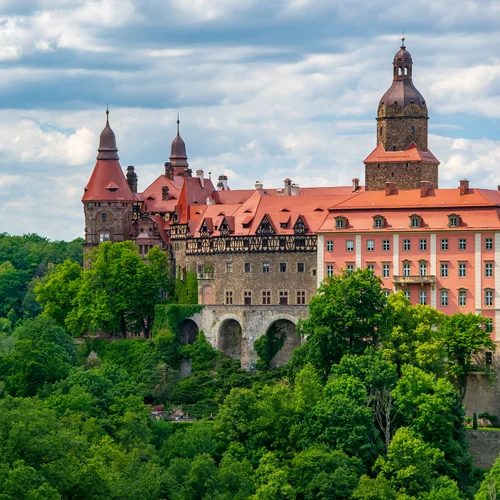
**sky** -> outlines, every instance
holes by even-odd
[[[440,161],[440,187],[457,187],[461,178],[468,178],[474,187],[497,189],[500,179],[500,2],[485,0],[370,0],[131,0],[0,0],[0,232],[19,234],[35,232],[52,239],[71,239],[83,236],[84,223],[81,196],[95,164],[96,152],[108,102],[111,125],[116,134],[121,166],[135,165],[141,191],[163,172],[176,131],[176,116],[178,111],[191,169],[227,175],[232,189],[251,188],[258,179],[267,187],[281,187],[286,176],[301,186],[349,185],[352,178],[364,179],[363,161],[376,145],[376,110],[380,99],[392,82],[392,58],[399,48],[403,31],[413,59],[413,80],[429,106],[429,148]]]

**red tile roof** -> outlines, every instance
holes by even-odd
[[[435,163],[439,164],[439,162],[433,154],[429,151],[424,151],[417,146],[413,141],[404,151],[385,151],[381,142],[364,161],[366,163],[376,163],[399,162],[416,162],[423,161],[429,163]]]

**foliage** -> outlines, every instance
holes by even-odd
[[[153,328],[153,336],[162,331],[169,331],[174,333],[180,340],[181,326],[186,319],[190,318],[202,310],[203,306],[199,305],[171,304],[165,305],[161,304],[156,306],[154,327]]]
[[[338,363],[344,354],[353,354],[362,355],[367,346],[376,346],[381,335],[387,327],[387,316],[386,299],[381,289],[381,280],[373,275],[372,271],[359,269],[352,272],[345,271],[340,274],[324,280],[318,291],[317,295],[311,298],[309,305],[309,317],[299,323],[299,333],[308,336],[308,341],[301,349],[305,354],[304,360],[311,363],[326,377],[330,372],[332,365]]]
[[[495,345],[488,331],[488,327],[490,320],[479,315],[459,313],[447,318],[444,322],[442,330],[444,338],[446,352],[446,356],[448,360],[448,371],[460,392],[462,400],[465,395],[468,374],[474,369],[473,364],[474,356],[481,354],[486,350],[495,350]]]
[[[175,283],[174,299],[177,304],[185,305],[194,304],[198,304],[198,287],[197,276],[195,272],[190,271],[186,271],[184,279],[177,279]],[[178,273],[180,275],[180,269]]]
[[[46,383],[54,382],[65,377],[76,362],[76,349],[74,343],[62,329],[51,319],[40,316],[34,319],[26,320],[13,331],[14,342],[12,349],[5,357],[1,376],[5,379],[7,391],[13,395],[32,396]]]
[[[398,369],[398,373],[401,374],[401,367],[405,364],[410,364],[428,371],[432,371],[439,374],[443,374],[442,360],[445,355],[443,337],[441,329],[445,316],[429,306],[420,305],[412,306],[409,300],[404,297],[403,293],[399,292],[388,296],[388,306],[390,317],[390,327],[384,333],[382,340],[382,349],[384,357],[395,363]]]
[[[254,342],[254,348],[257,353],[259,358],[256,366],[258,370],[266,370],[270,368],[270,363],[273,358],[280,350],[283,346],[285,341],[285,336],[283,332],[280,332],[276,324],[273,324],[264,335],[263,335]]]

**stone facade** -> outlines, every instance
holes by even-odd
[[[285,291],[288,305],[298,305],[307,304],[316,291],[316,271],[317,257],[316,252],[266,252],[201,255],[186,255],[184,250],[175,251],[176,265],[180,268],[185,268],[197,273],[199,289],[199,304],[224,304],[231,303],[235,305],[263,305],[263,292],[269,292],[269,305],[277,305],[285,301]],[[269,265],[269,272],[264,272],[264,264]],[[182,248],[182,243],[178,243],[178,248]],[[298,297],[297,292],[302,292]],[[232,295],[227,294],[232,291]]]
[[[299,320],[307,317],[308,306],[284,306],[280,305],[262,306],[248,306],[236,305],[230,306],[206,305],[201,312],[196,314],[189,320],[195,323],[199,331],[203,330],[204,334],[212,346],[235,358],[240,359],[242,368],[253,369],[257,360],[257,354],[254,348],[254,342],[263,335],[274,325],[285,335],[285,342],[281,350],[271,361],[271,366],[281,366],[289,360],[293,349],[301,344],[301,339],[296,333],[295,326]]]
[[[424,116],[408,116],[402,113],[401,116],[386,116],[379,108],[379,113],[377,119],[377,143],[381,143],[386,151],[404,151],[413,141],[420,148],[425,151],[428,149],[428,117]]]
[[[85,248],[88,250],[104,241],[123,241],[129,238],[132,225],[132,204],[124,202],[90,202],[84,202],[85,228]]]
[[[366,189],[371,191],[384,190],[387,182],[391,182],[395,183],[397,188],[402,190],[419,189],[421,180],[430,182],[430,187],[434,189],[438,187],[438,164],[422,162],[391,162],[389,163],[367,163],[365,166],[365,177]]]
[[[500,432],[481,430],[475,430],[467,429],[466,436],[469,446],[469,452],[474,458],[474,467],[483,468],[490,468],[494,463],[500,454]]]

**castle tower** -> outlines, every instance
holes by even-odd
[[[82,201],[84,206],[85,222],[85,245],[87,250],[105,241],[122,241],[129,238],[132,221],[132,206],[137,200],[124,174],[119,162],[118,152],[115,135],[109,124],[109,111],[107,111],[106,124],[100,136],[97,161],[89,181],[84,190]]]
[[[175,176],[184,175],[187,170],[189,169],[189,165],[187,161],[186,147],[184,142],[180,135],[179,131],[179,127],[180,121],[178,115],[177,120],[177,134],[172,143],[171,147],[171,151],[169,167],[173,170],[173,175]]]
[[[377,147],[365,161],[366,190],[378,190],[385,189],[385,182],[394,182],[399,189],[418,189],[421,181],[429,181],[432,188],[438,188],[438,161],[428,149],[428,112],[426,102],[413,83],[413,63],[411,54],[407,51],[403,37],[400,49],[395,55],[393,61],[393,83],[380,100],[377,115]]]

